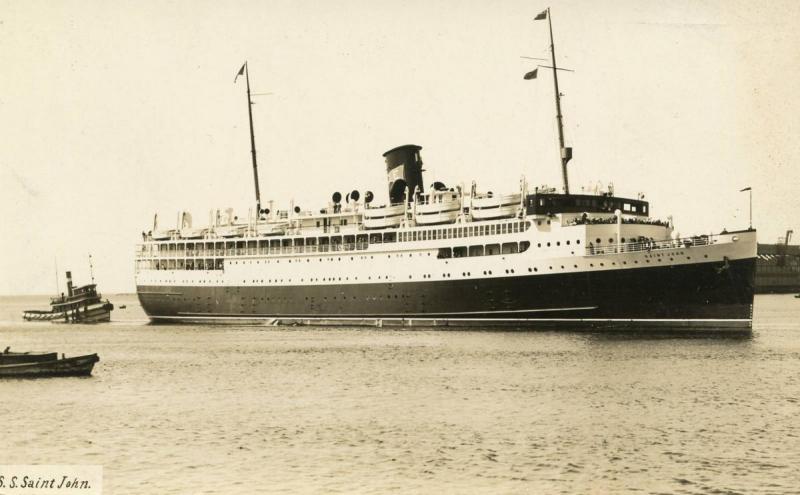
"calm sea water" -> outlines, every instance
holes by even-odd
[[[799,493],[800,487],[800,300],[789,296],[757,296],[753,337],[738,337],[568,332],[525,332],[186,326],[148,326],[134,295],[111,296],[117,307],[110,325],[74,326],[21,322],[21,309],[44,305],[46,297],[0,298],[0,346],[20,350],[52,350],[72,355],[97,352],[101,358],[92,377],[0,381],[1,464],[103,464],[105,493],[126,494],[354,492],[481,493]]]

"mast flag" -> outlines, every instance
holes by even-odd
[[[544,10],[535,17],[534,20],[543,20],[547,18],[547,15],[548,11],[546,10]]]
[[[524,77],[525,80],[530,80],[535,79],[537,78],[538,68],[537,68],[532,71],[525,74]]]

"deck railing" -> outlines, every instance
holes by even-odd
[[[718,236],[703,235],[699,236],[662,240],[653,240],[645,239],[632,242],[599,246],[590,245],[585,248],[585,254],[590,256],[595,255],[600,255],[615,254],[629,252],[654,251],[666,249],[685,248],[690,248],[694,246],[703,246],[718,243]]]

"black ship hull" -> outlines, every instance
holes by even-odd
[[[554,325],[572,327],[620,326],[728,329],[733,328],[746,329],[751,327],[754,291],[755,257],[733,261],[561,274],[397,283],[249,287],[137,286],[138,295],[143,308],[151,320],[159,322],[224,322],[271,321],[279,323],[337,323],[342,324],[398,322],[405,324],[507,324],[534,328]]]

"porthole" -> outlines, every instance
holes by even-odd
[[[601,244],[601,242],[602,242],[600,238],[596,238],[596,242],[597,244]]]

